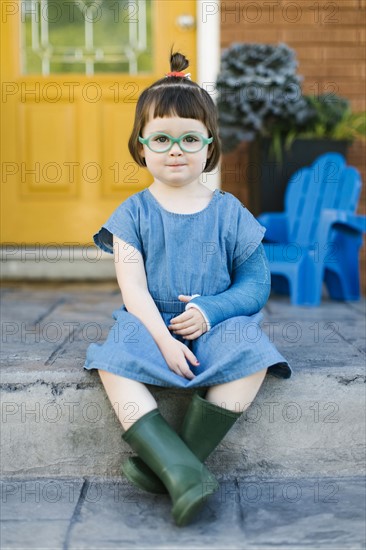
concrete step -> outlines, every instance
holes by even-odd
[[[31,478],[18,480],[6,479],[1,486],[2,517],[1,534],[2,548],[9,550],[23,548],[31,549],[50,548],[54,550],[106,549],[111,550],[148,548],[153,550],[179,548],[195,549],[282,550],[286,547],[290,550],[328,550],[365,549],[365,494],[364,479],[360,477],[313,477],[287,478],[243,475],[239,477],[220,477],[220,490],[207,499],[194,521],[187,527],[176,527],[171,516],[171,502],[168,495],[152,495],[139,490],[120,478]]]
[[[116,285],[70,285],[38,287],[6,287],[3,296],[3,356],[1,370],[2,410],[2,473],[8,476],[119,476],[121,462],[133,453],[121,438],[122,430],[97,374],[83,370],[86,348],[93,341],[103,341],[113,323],[111,312],[120,305],[120,293]],[[356,304],[325,301],[320,308],[303,308],[290,306],[286,298],[272,298],[266,307],[264,329],[294,368],[293,377],[286,381],[268,375],[255,401],[243,415],[209,459],[208,464],[218,476],[225,473],[292,477],[315,475],[358,475],[364,465],[365,424],[364,417],[365,398],[364,303]],[[150,387],[163,414],[177,429],[192,392]],[[134,414],[132,407],[125,415]]]

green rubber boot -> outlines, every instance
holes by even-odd
[[[191,450],[201,461],[205,460],[218,445],[242,413],[227,410],[207,401],[197,394],[195,394],[188,408],[181,428],[179,434],[181,438]],[[162,482],[149,467],[140,457],[132,457],[125,462],[122,468],[124,475],[132,482],[140,488],[149,492],[157,494],[162,494],[168,491]]]
[[[220,488],[216,479],[206,467],[192,452],[161,415],[158,409],[154,409],[139,419],[121,436],[161,480],[165,486],[173,502],[172,515],[178,526],[186,525],[194,517],[206,498]]]

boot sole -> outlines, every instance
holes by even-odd
[[[128,460],[122,465],[121,470],[127,479],[132,483],[141,489],[148,492],[155,494],[167,494],[167,490],[162,482],[159,488],[155,482],[150,483],[148,478],[143,474],[141,473],[139,469],[134,466],[133,460]]]
[[[195,514],[199,511],[206,498],[216,492],[220,486],[218,482],[215,480],[210,483],[210,488],[205,490],[204,491],[202,485],[196,486],[191,489],[184,494],[177,500],[172,509],[172,514],[177,525],[180,526],[185,526],[193,519]]]

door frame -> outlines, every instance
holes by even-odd
[[[220,34],[221,22],[221,16],[220,12],[221,4],[221,0],[210,0],[210,3],[205,0],[196,0],[197,41],[196,45],[197,57],[197,81],[202,87],[208,91],[216,103],[216,91],[215,82],[220,69],[221,47],[221,38]],[[221,173],[219,165],[215,170],[208,174],[203,174],[201,179],[202,183],[212,189],[221,188]],[[206,47],[208,43],[211,47]]]

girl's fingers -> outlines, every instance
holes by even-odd
[[[197,331],[197,327],[193,325],[194,326],[188,327],[190,328],[180,330],[178,331],[174,331],[174,333],[176,333],[182,336],[185,336],[190,335],[195,332]]]
[[[182,295],[182,294],[178,296],[178,299],[182,301],[190,301],[192,298],[192,296],[188,295]]]
[[[196,356],[185,346],[186,349],[184,351],[185,356],[188,361],[194,366],[198,366],[199,364],[199,362]]]
[[[193,340],[193,337],[197,337],[204,333],[206,331],[205,327],[206,323],[197,323],[197,322],[190,325],[186,328],[179,329],[177,328],[168,326],[168,329],[172,331],[174,335],[175,334],[186,337],[186,338],[191,337]]]
[[[183,328],[187,328],[189,326],[186,321],[186,323],[169,323],[171,324],[167,327],[174,330],[179,330]]]
[[[190,370],[187,366],[187,368],[182,368],[182,367],[180,368],[183,373],[183,376],[189,379],[194,379],[195,377],[195,376]]]
[[[196,322],[193,316],[191,317],[185,321],[179,322],[173,322],[173,319],[168,326],[168,329],[174,330],[175,331],[184,329],[192,327],[196,325],[197,321]]]
[[[201,330],[199,330],[187,336],[186,337],[187,340],[193,340],[197,338],[202,334]]]
[[[185,321],[188,320],[186,319],[191,317],[191,315],[188,316],[187,313],[190,313],[185,311],[186,312],[184,312],[177,316],[172,318],[170,322],[173,324],[180,323]]]
[[[196,376],[192,373],[184,359],[183,357],[183,359],[184,363],[182,364],[177,365],[176,370],[173,371],[180,376],[190,379],[196,378],[194,377]]]
[[[193,319],[194,315],[194,313],[192,309],[191,310],[185,311],[181,314],[176,317],[175,317],[170,320],[170,324],[178,324],[186,322]]]
[[[187,363],[186,359],[188,356],[192,357],[196,359],[193,353],[185,346],[181,350],[181,356],[175,364],[175,365],[169,368],[178,375],[186,378],[191,379],[195,378],[195,376],[190,369]]]
[[[181,323],[177,324],[172,324],[167,327],[174,331],[181,330],[183,330],[192,326],[192,323]]]

